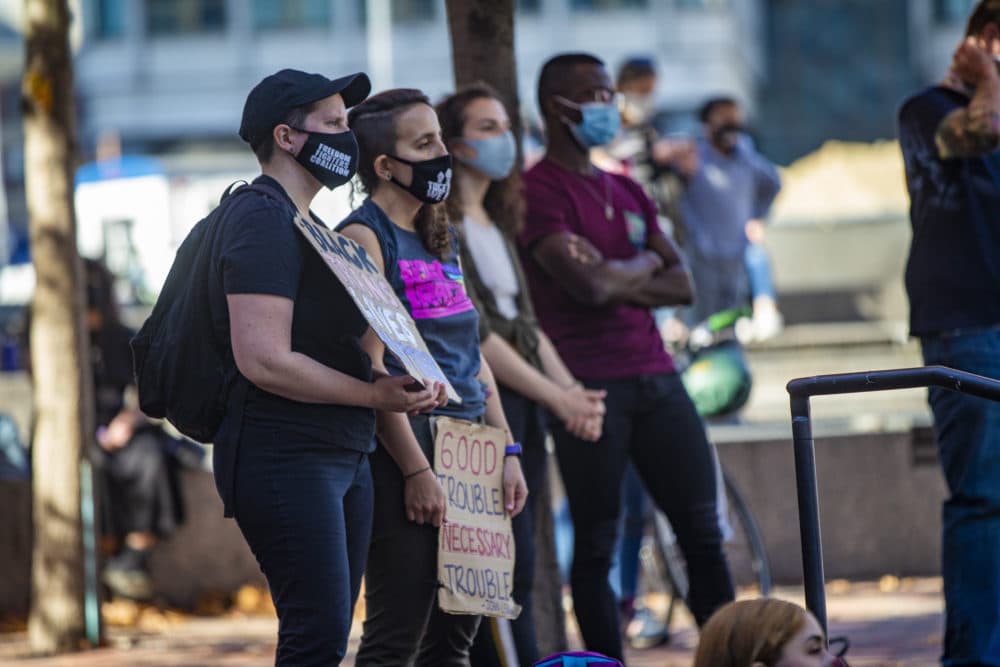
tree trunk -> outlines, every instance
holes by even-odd
[[[447,0],[446,4],[451,38],[455,80],[457,88],[478,81],[486,82],[496,89],[510,116],[520,155],[521,151],[521,122],[514,45],[514,0]],[[534,590],[534,620],[541,653],[545,655],[566,649],[565,623],[561,600],[562,580],[555,556],[550,490],[547,485],[540,489],[532,489],[530,498],[536,505],[536,572]]]
[[[456,86],[460,87],[478,81],[484,81],[496,89],[509,113],[514,133],[520,144],[521,126],[514,46],[514,0],[447,0],[446,5],[452,46],[453,64]]]
[[[84,637],[84,579],[80,492],[80,461],[87,435],[93,432],[91,373],[84,346],[82,267],[76,250],[73,202],[73,171],[75,159],[74,113],[71,60],[68,41],[69,11],[66,0],[26,0],[26,63],[22,89],[24,113],[26,196],[30,220],[31,251],[36,274],[30,337],[33,396],[36,418],[32,447],[34,544],[32,562],[32,601],[29,622],[29,639],[33,652],[46,653],[78,649]]]

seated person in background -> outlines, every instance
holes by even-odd
[[[137,599],[150,598],[152,590],[147,561],[150,551],[160,540],[170,536],[183,520],[183,503],[179,490],[176,461],[167,452],[172,440],[156,425],[147,420],[137,407],[129,341],[131,333],[120,321],[113,293],[113,277],[103,265],[93,260],[85,260],[87,299],[86,325],[89,335],[89,348],[94,384],[94,399],[97,448],[91,457],[95,467],[102,502],[101,533],[118,547],[118,553],[107,562],[101,578],[114,594]]]

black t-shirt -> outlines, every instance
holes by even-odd
[[[925,336],[968,329],[984,328],[1000,324],[1000,151],[981,157],[962,159],[940,159],[935,144],[935,130],[948,113],[968,105],[970,99],[962,93],[936,85],[906,100],[899,113],[899,134],[911,204],[913,235],[905,279],[910,302],[910,326],[912,335]]]
[[[215,266],[219,267],[224,294],[265,294],[285,297],[295,301],[291,333],[291,348],[327,366],[366,381],[371,380],[371,361],[360,345],[360,338],[367,330],[368,324],[341,284],[292,222],[291,209],[257,193],[241,194],[222,218],[223,227]],[[374,410],[362,407],[298,402],[271,393],[250,384],[244,409],[244,424],[273,429],[277,446],[288,447],[288,453],[328,449],[330,445],[365,452],[372,450],[375,419]],[[279,182],[262,175],[254,182],[268,185],[287,197]],[[228,312],[224,304],[219,312]],[[315,222],[323,224],[314,214]]]

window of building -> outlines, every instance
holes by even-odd
[[[934,17],[936,22],[944,24],[960,24],[965,22],[971,13],[976,0],[934,0]]]
[[[541,0],[517,0],[516,5],[516,10],[522,12],[536,13],[541,9]]]
[[[575,10],[602,10],[632,8],[646,8],[649,4],[649,0],[571,0],[571,7]]]
[[[226,21],[225,0],[146,0],[146,13],[147,29],[150,35],[169,35],[191,33],[218,32],[224,30]]]
[[[424,22],[436,19],[438,15],[437,8],[438,0],[391,0],[390,5],[391,16],[394,23],[416,22]],[[367,0],[358,0],[358,14],[364,26],[367,22]]]
[[[729,0],[676,0],[676,4],[678,8],[688,10],[715,10],[728,8],[730,3]]]
[[[253,0],[252,13],[254,29],[259,30],[313,28],[324,28],[329,25],[331,17],[331,5],[330,0]]]
[[[99,39],[113,39],[122,37],[125,31],[125,0],[92,0],[87,6],[86,16],[90,27],[90,34]]]

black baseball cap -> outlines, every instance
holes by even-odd
[[[367,74],[360,72],[332,80],[320,74],[304,72],[292,69],[284,69],[266,77],[251,90],[245,103],[238,135],[254,149],[272,132],[273,128],[282,122],[293,109],[339,93],[343,97],[345,106],[349,108],[363,101],[370,94],[371,84]]]

